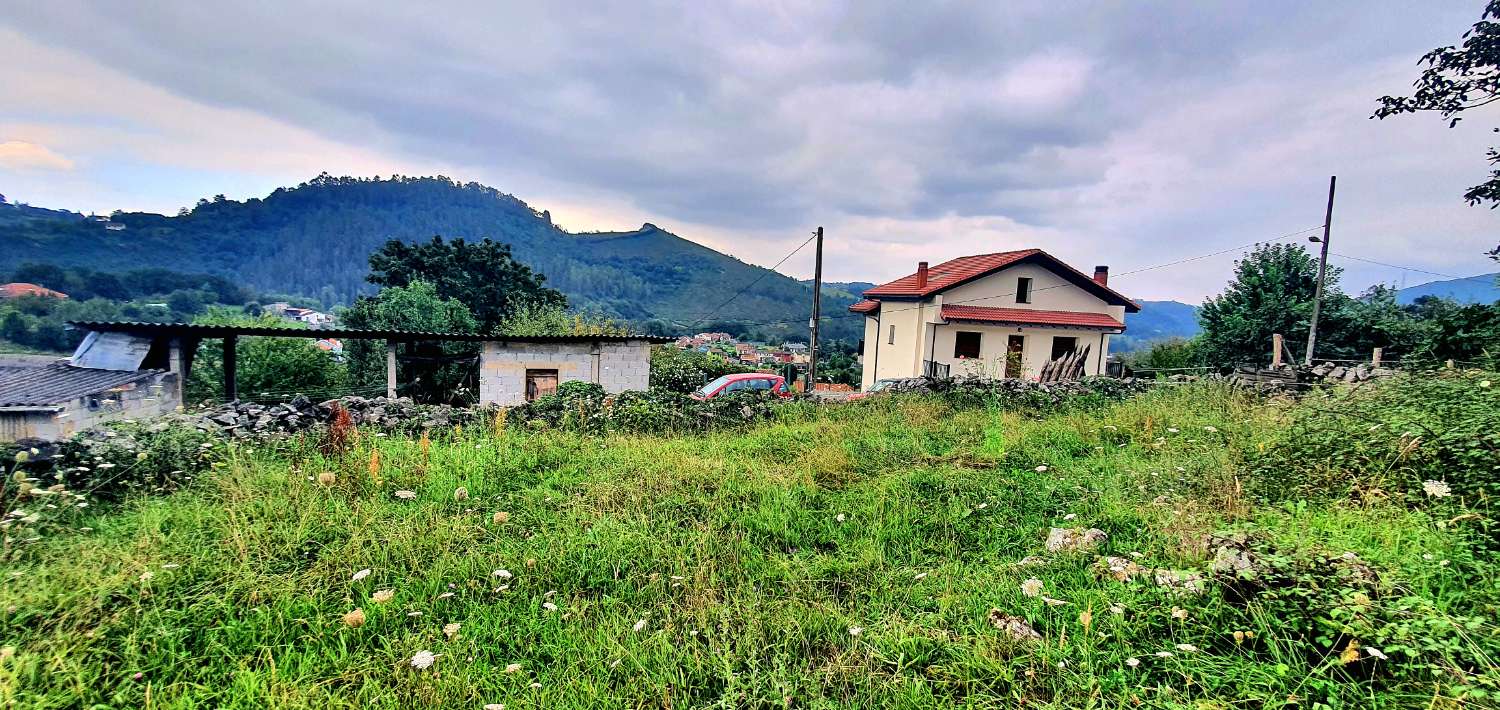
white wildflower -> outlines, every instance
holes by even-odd
[[[1166,430],[1170,433],[1178,433],[1179,429],[1174,427],[1170,427]]]
[[[914,580],[921,580],[927,577],[929,573],[925,572],[916,574]]]
[[[377,604],[385,603],[394,597],[394,590],[390,589],[384,589],[373,592],[372,599]]]
[[[1154,655],[1161,658],[1170,658],[1174,656],[1171,652],[1165,651],[1157,651]]]
[[[504,710],[505,706],[501,703],[488,703],[483,706],[483,710]]]
[[[558,605],[552,602],[548,601],[543,603],[542,605],[545,610],[550,612],[554,612],[559,609]]]
[[[1197,652],[1199,649],[1195,646],[1191,644],[1184,643],[1180,643],[1175,646],[1179,651],[1188,652]]]
[[[521,671],[522,667],[521,663],[510,663],[505,667],[504,672],[508,674],[513,674]]]
[[[1071,521],[1077,518],[1076,514],[1071,513],[1064,516],[1064,521]]]
[[[848,632],[851,637],[858,637],[862,635],[864,629],[859,626],[851,626],[848,628]]]
[[[139,579],[140,582],[148,582],[153,578],[154,574],[149,571],[145,571],[140,574]]]
[[[847,520],[847,516],[843,513],[838,513],[835,517],[836,522],[843,523]]]
[[[1188,616],[1187,610],[1174,606],[1171,611],[1172,618],[1178,620],[1185,620]]]
[[[1369,646],[1365,647],[1366,653],[1370,656],[1382,660],[1388,660],[1387,655],[1378,648]]]
[[[410,660],[410,664],[415,668],[420,670],[424,670],[432,666],[438,656],[427,650],[423,650],[416,653]]]
[[[647,623],[647,619],[639,619],[633,626],[633,631],[638,632],[642,631],[646,627]]]
[[[372,570],[367,568],[358,571],[352,576],[351,580],[356,582],[365,578],[371,574]]]
[[[1218,431],[1217,427],[1211,426],[1204,426],[1203,429],[1208,432],[1212,433]]]
[[[1133,657],[1126,659],[1125,664],[1129,667],[1133,668],[1139,666],[1141,662],[1138,658]]]
[[[505,579],[509,579],[513,577],[512,573],[505,569],[497,569],[491,574],[498,578]]]
[[[451,641],[458,633],[462,624],[456,623],[450,623],[445,625],[442,630],[445,636]]]
[[[407,616],[412,618],[421,617],[424,613],[420,611],[412,611],[407,613]]]
[[[466,487],[458,487],[453,493],[455,501],[463,501],[469,499],[469,494]]]
[[[451,592],[445,592],[438,595],[438,599],[445,599],[453,597],[456,593],[449,591]]]
[[[1442,498],[1449,497],[1451,494],[1450,486],[1445,482],[1433,480],[1428,480],[1423,483],[1423,490],[1429,497]]]
[[[1042,581],[1036,578],[1030,578],[1021,583],[1021,590],[1025,596],[1034,598],[1040,595],[1044,586]]]
[[[416,498],[417,496],[416,492],[408,490],[397,490],[394,494],[398,499],[409,500]]]
[[[1044,465],[1038,465],[1034,470],[1039,473],[1049,471],[1048,466]]]
[[[1117,615],[1124,615],[1126,610],[1124,606],[1115,604],[1109,607],[1110,612]]]
[[[168,563],[162,565],[162,569],[170,570],[179,568],[181,565],[174,563]]]
[[[1070,604],[1070,602],[1045,596],[1041,599],[1049,606],[1065,606]]]

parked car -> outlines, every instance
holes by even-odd
[[[705,400],[727,393],[739,391],[768,391],[784,398],[793,396],[783,376],[765,373],[736,373],[722,376],[704,385],[691,395],[694,399]]]
[[[852,394],[846,397],[844,401],[854,401],[865,398],[883,391],[893,384],[900,381],[899,379],[881,379],[872,384],[870,389]]]

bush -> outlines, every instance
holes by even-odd
[[[767,392],[744,391],[700,401],[681,393],[658,389],[645,392],[629,391],[608,397],[597,384],[575,382],[562,384],[556,394],[545,396],[509,411],[506,421],[531,428],[552,428],[595,434],[611,432],[647,433],[689,433],[741,427],[776,417],[779,398]]]
[[[1327,495],[1377,497],[1393,493],[1406,497],[1410,503],[1442,502],[1493,511],[1500,488],[1500,374],[1480,372],[1447,374],[1440,372],[1421,375],[1404,375],[1382,381],[1376,386],[1309,397],[1291,409],[1288,426],[1247,456],[1253,491],[1266,498],[1277,499]]]
[[[916,378],[899,383],[889,388],[893,392],[933,393],[955,406],[992,407],[1033,412],[1054,412],[1062,408],[1096,406],[1124,399],[1149,390],[1152,384],[1143,380],[1100,377],[1088,377],[1077,380],[1043,383],[1014,379],[957,378]]]
[[[650,388],[685,394],[691,393],[707,382],[726,374],[749,372],[751,369],[707,353],[667,346],[655,349],[650,360]]]

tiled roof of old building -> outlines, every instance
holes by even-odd
[[[865,291],[862,296],[867,299],[896,298],[924,298],[977,279],[1021,262],[1040,263],[1067,279],[1075,285],[1097,296],[1109,304],[1125,306],[1128,312],[1138,312],[1140,307],[1123,295],[1100,283],[1040,249],[1027,249],[1012,251],[959,257],[928,268],[925,284],[919,286],[921,272],[914,273]]]
[[[880,304],[879,300],[865,299],[849,305],[848,310],[857,313],[867,313],[872,312],[878,309]]]
[[[159,370],[111,370],[75,367],[65,363],[56,363],[45,367],[20,369],[0,375],[0,407],[43,406],[60,404],[76,398],[98,393],[155,377],[163,372]]]

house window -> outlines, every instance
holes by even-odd
[[[525,374],[525,393],[526,401],[531,402],[542,396],[553,394],[557,391],[558,383],[558,369],[526,369]]]
[[[1028,277],[1020,277],[1017,282],[1016,303],[1031,303],[1032,279]]]
[[[954,359],[979,359],[981,350],[981,332],[959,331],[955,333],[955,340]]]
[[[895,337],[895,325],[890,325],[888,333],[888,345],[894,345]]]
[[[1052,342],[1051,359],[1055,360],[1075,352],[1077,348],[1077,337],[1054,336]]]

